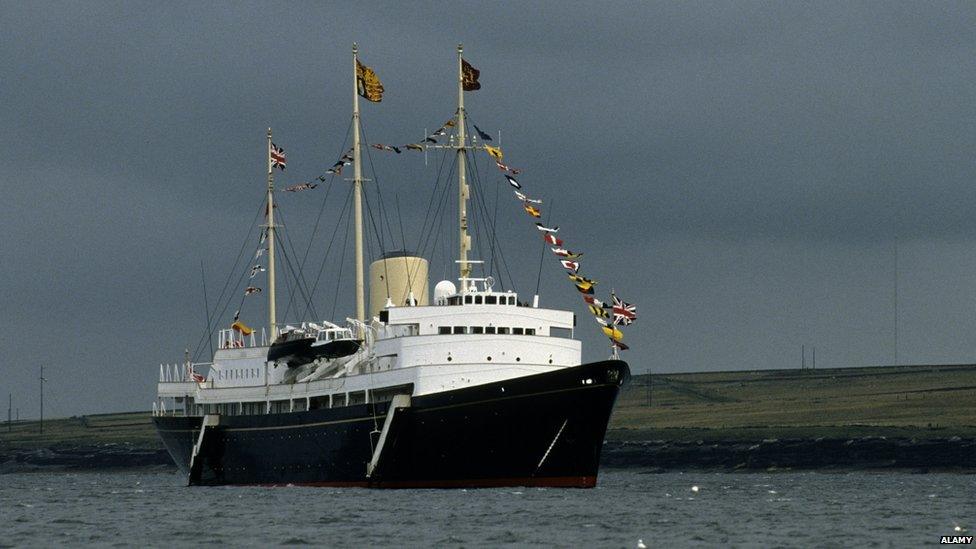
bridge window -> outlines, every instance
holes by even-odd
[[[471,333],[474,334],[483,334],[484,332],[484,328],[479,326],[476,326],[471,328]]]
[[[496,328],[490,326],[485,328],[485,333],[488,334],[495,334],[496,332]]]
[[[463,334],[467,333],[467,328],[463,326],[457,326],[453,327],[453,333],[456,334]]]
[[[525,335],[536,335],[536,330],[531,328],[526,328],[525,331]]]
[[[483,296],[479,295],[475,296],[474,295],[475,303],[476,304],[483,304]]]
[[[467,304],[472,304],[473,302],[472,297],[474,296],[469,295],[465,295],[464,298],[464,303]]]
[[[490,296],[485,296],[485,304],[496,304],[497,302],[497,296],[489,295]]]
[[[497,333],[500,334],[509,334],[510,329],[506,327],[500,327],[497,329]]]
[[[512,331],[513,335],[523,335],[524,333],[524,329],[522,328],[513,328]]]
[[[450,334],[451,332],[451,327],[442,326],[438,328],[438,334],[444,335],[445,334]]]

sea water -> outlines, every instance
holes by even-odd
[[[500,546],[627,547],[713,546],[917,546],[938,544],[943,535],[971,535],[976,528],[976,476],[959,474],[855,473],[671,473],[649,474],[628,470],[604,470],[595,489],[514,488],[465,490],[384,490],[287,487],[186,487],[184,478],[174,473],[36,473],[0,475],[0,546],[136,546],[185,547],[214,544],[261,547],[287,545],[355,547],[467,547]]]

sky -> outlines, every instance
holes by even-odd
[[[320,176],[350,144],[353,41],[387,88],[381,104],[361,103],[365,138],[372,143],[402,144],[418,140],[452,116],[456,105],[456,45],[481,72],[482,90],[465,94],[471,121],[496,136],[527,191],[545,200],[542,218],[559,227],[569,249],[584,253],[582,272],[638,306],[640,320],[626,329],[627,359],[635,372],[677,372],[800,367],[802,345],[820,367],[973,362],[976,357],[976,33],[976,5],[970,2],[451,2],[339,4],[316,2],[2,2],[0,9],[0,127],[3,131],[0,213],[0,397],[11,393],[22,418],[37,417],[39,366],[44,367],[46,416],[149,409],[161,364],[181,361],[185,347],[197,355],[208,313],[227,326],[244,287],[232,284],[249,265],[234,264],[242,247],[252,254],[266,177],[265,134],[269,126],[288,156],[288,170],[276,176],[278,188]],[[557,263],[547,256],[541,267],[539,236],[493,165],[478,153],[475,186],[485,208],[472,219],[482,235],[492,225],[506,263],[494,276],[529,300],[540,280],[541,304],[576,311],[586,361],[605,358],[608,347]],[[440,243],[428,246],[432,283],[454,276],[450,210],[431,216],[427,206],[449,178],[437,154],[370,152],[368,198],[387,239],[371,244],[369,256],[400,247],[421,250],[424,221],[443,227]],[[309,192],[277,194],[295,268],[307,254],[303,277],[320,281],[311,303],[321,319],[354,315],[351,247],[341,259],[348,181],[338,178]],[[247,300],[241,318],[256,327],[265,323],[264,298]],[[216,299],[230,275],[229,307]],[[279,305],[279,317],[294,322],[301,314]]]

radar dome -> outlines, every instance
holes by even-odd
[[[456,294],[457,292],[455,284],[448,280],[442,280],[435,285],[434,290],[434,299],[435,303],[441,302],[449,296]]]

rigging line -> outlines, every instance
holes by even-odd
[[[296,295],[300,293],[302,297],[311,308],[313,317],[317,316],[314,307],[311,303],[310,296],[305,294],[308,289],[307,283],[304,278],[301,268],[296,271],[292,259],[298,255],[290,238],[290,233],[287,229],[287,225],[283,217],[283,213],[278,211],[282,221],[281,225],[284,236],[284,242],[279,238],[278,231],[275,231],[276,238],[278,238],[282,245],[282,251],[286,250],[285,243],[291,248],[291,256],[285,255],[286,265],[293,275],[298,292],[292,292],[289,287],[289,300],[282,318],[287,318]],[[301,322],[301,316],[297,320]],[[296,313],[298,312],[296,305]]]
[[[279,254],[286,269],[290,263],[287,256],[287,251],[277,229],[274,233],[274,237],[281,249],[276,249]],[[283,277],[289,297],[295,293],[292,289],[290,276],[289,278],[285,272],[286,276]],[[285,315],[281,317],[287,322]]]
[[[442,211],[450,211],[450,206],[446,206],[451,200],[450,185],[443,194],[443,195],[434,216],[434,222],[438,223],[437,227],[431,224],[431,234],[433,237],[433,241],[425,242],[425,252],[428,243],[430,243],[430,252],[432,259],[437,251],[437,245],[440,240],[440,236],[443,232],[444,219],[447,217],[447,214],[442,214]],[[444,261],[445,267],[445,272],[441,279],[448,279],[447,270],[447,264],[450,260],[450,256],[447,256]],[[454,172],[454,166],[452,163],[452,167],[448,176],[449,178]]]
[[[286,283],[289,287],[289,292],[299,293],[307,303],[311,303],[302,286],[301,273],[295,271],[294,263],[291,259],[286,250],[285,243],[288,239],[286,232],[284,241],[278,234],[276,230],[275,235],[277,241],[281,244],[283,257],[284,255],[285,264],[295,281],[295,290],[291,290],[290,279],[286,277]],[[313,317],[317,316],[313,306],[312,311]],[[287,319],[287,309],[283,317]],[[296,322],[301,322],[301,318],[297,318]],[[297,314],[297,306],[296,311]]]
[[[492,225],[497,227],[497,220],[499,200],[499,190],[502,186],[496,182],[495,187],[494,185],[495,190],[494,205],[492,219]],[[496,262],[495,254],[495,250],[498,245],[497,238],[492,241],[489,268],[492,273],[496,267],[495,260]]]
[[[387,262],[385,258],[386,250],[382,228],[383,218],[380,219],[380,227],[376,228],[376,221],[373,215],[369,199],[368,192],[364,192],[363,195],[366,205],[369,218],[377,238],[383,261],[384,281],[386,289],[387,298],[390,298],[388,266]],[[374,184],[379,202],[379,215],[384,215],[382,195],[380,189],[380,184],[378,180],[378,176],[373,162],[368,140],[365,134],[365,130],[360,119],[360,128],[367,145],[366,152],[366,156],[369,162],[374,178]],[[388,219],[387,220],[387,227],[390,232],[391,241],[394,241],[392,233]],[[367,240],[367,246],[370,247],[370,243]],[[370,255],[372,258],[372,252],[370,248]]]
[[[208,331],[211,322],[210,317],[209,304],[207,296],[205,272],[203,260],[201,260],[201,274],[203,293],[205,305],[206,319],[206,327]],[[214,354],[212,338],[208,338],[211,360]]]
[[[385,220],[391,243],[395,246],[395,238],[392,231],[392,226],[387,215],[384,200],[383,201],[381,186],[379,182],[379,177],[374,165],[371,153],[368,149],[372,147],[367,147],[367,152],[366,156],[373,174],[374,180],[374,184],[378,196],[379,204],[378,212],[381,217],[381,222],[380,227],[382,230],[382,222]],[[360,119],[360,127],[363,139],[368,146],[369,143],[363,124],[362,119]],[[380,241],[382,244],[382,237]],[[406,244],[400,243],[404,246]]]
[[[374,233],[378,233],[378,242],[382,256],[386,254],[386,250],[384,246],[382,232],[377,229],[369,199],[364,193],[365,202],[368,215],[372,224]],[[387,265],[387,261],[383,258],[384,280],[388,297],[390,297],[389,280]],[[370,254],[372,257],[372,253],[370,250]],[[369,246],[368,241],[367,244]]]
[[[493,222],[491,228],[491,233],[494,237],[494,242],[498,243],[497,247],[499,268],[499,280],[503,282],[503,278],[501,275],[501,269],[504,268],[505,272],[508,276],[510,282],[513,289],[517,292],[517,286],[506,261],[505,262],[503,247],[501,246],[497,236],[497,224]],[[470,118],[466,116],[466,131],[467,129],[467,122]],[[496,215],[497,213],[497,199],[496,201]],[[496,182],[496,196],[497,194],[497,184]],[[472,123],[473,125],[473,119],[470,119]]]
[[[313,299],[323,272],[327,261],[343,220],[349,209],[354,188],[350,186],[340,214],[337,219],[336,226],[334,230],[325,254],[321,260],[319,269],[315,281],[311,290],[311,295]],[[307,306],[303,316],[307,315],[310,309]],[[333,312],[334,314],[334,305]]]
[[[496,230],[497,224],[498,194],[500,186],[496,181],[495,188],[494,212],[492,217],[488,219],[487,212],[487,199],[482,192],[481,199],[484,205],[484,211],[486,219],[486,223],[490,223],[489,227],[490,257],[488,264],[488,275],[490,276],[495,268],[498,267],[495,255],[496,247],[500,249],[500,244]],[[477,160],[475,160],[475,165],[480,168],[474,171],[474,178],[478,181],[479,185],[483,185],[481,175],[481,170]],[[466,130],[470,135],[474,135],[467,126],[469,120],[473,126],[473,117],[465,116]],[[502,289],[504,289],[504,280],[500,275],[500,267],[499,269],[499,281],[502,282]],[[510,275],[510,281],[514,290],[516,287]]]
[[[435,225],[441,218],[441,213],[450,198],[450,186],[446,185],[447,188],[439,198],[435,212],[431,219],[430,229],[424,242],[420,251],[421,258],[427,253],[428,245],[430,245],[430,255],[432,260],[441,231],[435,229],[439,227]],[[454,173],[454,167],[456,164],[456,155],[455,159],[452,163],[447,177],[445,181]],[[433,243],[431,243],[431,237],[433,237]]]
[[[441,224],[439,229],[439,233],[444,234],[448,234],[449,238],[441,239],[442,247],[444,271],[444,278],[449,279],[450,266],[452,261],[453,253],[450,251],[458,249],[455,239],[455,231],[451,230],[445,231],[444,226],[446,223],[449,228],[458,217],[458,213],[456,208],[458,204],[456,200],[450,200],[451,205],[446,209],[446,213],[441,219]],[[444,193],[449,196],[451,193]],[[446,221],[450,218],[451,222]]]
[[[431,192],[431,195],[424,218],[424,223],[418,236],[417,247],[418,251],[426,233],[428,221],[430,218],[430,213],[441,182],[441,175],[448,156],[445,154],[441,156],[441,162],[435,177],[435,185]]]
[[[537,283],[535,295],[539,295],[541,283],[541,273],[547,244],[544,240],[540,255],[539,268],[537,278]],[[546,222],[546,227],[550,226],[554,200],[549,200],[548,212]]]
[[[517,292],[517,286],[513,277],[512,276],[507,264],[504,259],[503,248],[498,244],[497,249],[498,255],[500,259],[501,265],[505,268],[505,272],[508,276],[512,289]],[[487,207],[485,204],[485,200],[480,188],[476,188],[476,204],[483,208],[484,212],[484,217],[488,219],[487,212]],[[490,226],[490,233],[495,241],[498,240],[496,227],[493,222]],[[502,284],[504,290],[504,281],[499,268],[499,280]],[[474,178],[478,179],[476,175]]]
[[[329,179],[325,195],[322,200],[311,234],[299,267],[299,272],[304,272],[304,268],[311,248],[315,240],[322,216],[336,178],[336,174],[332,173]],[[349,122],[342,146],[341,151],[345,151],[349,138],[351,132],[353,119],[351,117]],[[306,304],[306,309],[303,317],[307,314],[310,308],[310,304]],[[291,307],[291,299],[290,298],[286,311]],[[310,291],[310,293],[310,299],[312,296]]]
[[[350,218],[346,225],[345,233],[343,239],[342,253],[341,254],[338,273],[336,279],[336,286],[333,299],[333,305],[330,318],[335,319],[335,311],[338,299],[338,296],[346,249],[348,245],[349,229],[353,222]]]
[[[398,191],[395,195],[395,205],[401,237],[401,241],[404,245],[404,253],[403,258],[404,264],[404,268],[407,278],[408,287],[412,290],[413,286],[412,279],[406,253],[407,253],[405,242],[405,235],[403,227],[401,211],[398,194]],[[408,294],[408,300],[409,298],[409,292]]]
[[[233,266],[229,272],[221,291],[216,302],[215,309],[220,306],[231,281],[249,241],[262,211],[266,209],[264,200],[263,198],[254,217],[249,225],[249,229],[244,239]],[[220,316],[222,316],[230,302],[231,298],[228,294],[226,303],[220,313],[212,317],[213,324],[208,326],[207,332],[203,334],[195,348],[193,360],[197,359],[202,350],[204,339],[210,339],[215,331],[219,321]],[[237,284],[240,285],[240,277]]]
[[[489,243],[489,247],[497,238],[493,233],[491,222],[487,215],[487,206],[483,191],[483,184],[478,167],[478,162],[474,154],[472,160],[468,165],[468,168],[473,184],[475,207],[474,211],[479,217],[480,222],[477,226],[476,233],[478,236],[480,253],[484,253],[484,248],[480,245],[482,232],[483,232],[485,241]],[[487,276],[488,272],[485,267],[483,262],[481,268],[483,276]],[[502,282],[502,290],[505,286]]]

